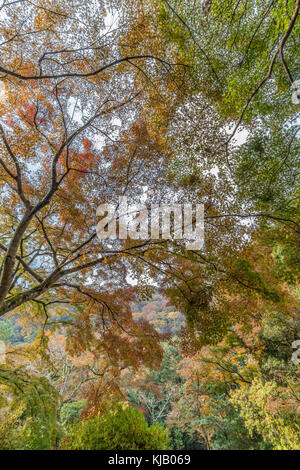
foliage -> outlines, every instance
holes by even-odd
[[[150,300],[143,301],[141,300],[133,305],[133,317],[135,321],[148,321],[161,335],[174,335],[178,334],[185,324],[185,317],[180,311],[176,311],[171,305],[168,305],[168,300],[157,294]]]
[[[1,409],[0,419],[1,425],[1,432],[5,438],[2,445],[6,448],[8,446],[13,449],[36,450],[43,450],[50,449],[55,446],[61,436],[61,430],[57,420],[58,394],[45,377],[30,375],[18,368],[14,369],[6,366],[1,368],[0,377],[0,391],[3,402],[7,402],[5,406]]]
[[[262,383],[259,379],[255,379],[249,387],[234,391],[232,394],[232,403],[241,408],[241,415],[245,421],[245,425],[252,436],[255,431],[260,433],[263,437],[265,441],[270,442],[275,450],[300,450],[300,438],[299,440],[300,423],[299,418],[289,402],[289,395],[276,384],[271,382]]]
[[[172,447],[216,449],[299,449],[299,370],[291,361],[292,343],[299,338],[299,105],[296,90],[299,66],[300,0],[201,0],[115,0],[71,1],[48,0],[38,3],[23,1],[3,2],[0,8],[0,216],[0,339],[6,346],[5,363],[0,366],[0,436],[3,449],[55,449],[63,428],[70,424],[70,433],[61,442],[61,448],[161,449]],[[205,204],[205,244],[202,250],[187,250],[183,239],[143,240],[142,236],[101,240],[97,236],[97,208],[101,203],[118,204],[121,195],[131,204],[142,200],[148,210],[152,204]],[[119,403],[108,408],[107,397]]]
[[[80,415],[86,404],[86,400],[82,400],[80,401],[68,403],[63,404],[60,411],[60,420],[63,425],[67,425],[72,424],[75,422],[79,421],[79,419]]]
[[[128,450],[169,449],[169,437],[167,432],[162,426],[155,424],[150,427],[147,424],[141,412],[133,408],[119,404],[112,404],[104,414],[88,420],[84,420],[70,428],[70,433],[68,437],[63,439],[60,448],[64,449],[81,450],[101,450],[105,449]]]

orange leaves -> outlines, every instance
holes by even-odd
[[[92,142],[89,140],[84,138],[81,142],[83,146],[83,152],[78,152],[73,149],[63,151],[60,160],[64,166],[64,172],[70,167],[70,174],[68,177],[67,185],[70,186],[76,183],[81,183],[84,179],[85,181],[89,173],[97,172],[98,166],[99,156],[95,154],[92,150]]]
[[[19,111],[19,115],[26,124],[31,127],[34,125],[34,121],[36,113],[36,109],[34,105],[32,104],[27,103],[23,103],[23,109],[20,109]]]
[[[44,28],[47,24],[47,20],[48,20],[46,11],[42,9],[43,10],[40,10],[38,15],[35,16],[34,20],[34,24],[35,28],[40,29]]]
[[[84,153],[90,152],[88,151],[90,150],[92,146],[92,142],[91,141],[87,139],[83,139],[82,142],[82,143],[84,147]]]
[[[93,351],[99,358],[103,355],[108,358],[115,364],[137,367],[140,363],[147,363],[152,365],[159,364],[162,357],[160,347],[157,343],[159,336],[151,326],[145,322],[137,323],[133,321],[130,307],[130,303],[133,299],[132,289],[121,289],[115,292],[104,292],[100,294],[92,289],[84,288],[81,292],[75,293],[75,298],[80,299],[86,305],[84,310],[71,330],[68,340],[68,349],[72,354],[79,355],[86,349]]]

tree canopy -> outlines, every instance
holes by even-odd
[[[299,88],[299,0],[223,0],[142,0],[42,1],[4,1],[0,7],[0,211],[0,339],[6,343],[6,362],[0,365],[0,386],[3,397],[3,416],[11,416],[11,427],[24,426],[33,448],[52,448],[70,416],[74,416],[73,442],[105,419],[107,433],[111,426],[105,397],[109,394],[122,403],[126,399],[125,382],[133,373],[142,389],[131,396],[136,405],[152,409],[154,417],[161,408],[163,426],[178,420],[180,433],[187,422],[191,423],[190,439],[198,433],[204,446],[271,447],[281,449],[299,448],[299,373],[291,362],[292,342],[299,337]],[[183,239],[99,239],[96,234],[99,204],[117,204],[121,196],[136,204],[204,204],[205,242],[202,250],[187,250]],[[168,341],[183,358],[178,372],[167,374],[161,381],[186,381],[185,387],[159,390],[161,402],[158,406],[153,391],[160,387],[148,370],[161,370]],[[128,408],[118,418],[138,419],[147,439],[151,433],[140,415]],[[141,446],[170,445],[163,428],[157,428],[157,442]],[[7,445],[28,448],[14,433]],[[50,423],[46,435],[37,431],[45,421]],[[57,416],[70,405],[65,417],[58,425]],[[144,389],[144,381],[152,383],[150,396]],[[222,425],[230,437],[218,433],[215,428]],[[86,446],[106,446],[92,440]],[[84,399],[84,408],[71,404]]]

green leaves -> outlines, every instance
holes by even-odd
[[[7,439],[11,439],[11,449],[26,449],[24,450],[50,449],[55,446],[60,430],[57,422],[58,394],[46,378],[30,374],[20,368],[16,367],[15,368],[6,366],[1,368],[0,377],[0,391],[3,397],[9,396],[12,398],[4,408],[4,415],[0,416],[0,429],[6,429],[7,435]],[[8,426],[5,422],[7,414],[10,417]]]
[[[231,400],[234,405],[239,407],[241,415],[245,420],[245,425],[248,429],[252,437],[255,432],[259,432],[263,437],[265,441],[272,444],[273,449],[278,450],[295,450],[300,448],[300,422],[299,418],[291,407],[289,407],[288,398],[283,390],[273,382],[264,382],[258,378],[252,382],[251,387],[247,387],[233,391]]]
[[[169,449],[170,447],[168,432],[160,425],[156,423],[149,428],[141,412],[124,404],[112,403],[104,414],[88,420],[84,420],[70,427],[69,436],[63,439],[60,445],[60,449],[77,450],[134,450]]]

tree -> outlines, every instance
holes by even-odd
[[[189,425],[193,431],[204,437],[207,448],[218,449],[296,449],[300,446],[298,440],[299,430],[299,369],[291,360],[291,345],[299,333],[299,313],[297,297],[297,291],[291,289],[286,291],[290,303],[280,302],[275,310],[272,302],[248,298],[246,305],[236,299],[241,316],[241,321],[233,325],[230,330],[218,344],[199,347],[197,338],[187,338],[182,344],[185,354],[178,368],[178,373],[182,380],[182,391],[173,402],[167,420],[168,426],[175,425],[182,427]],[[266,258],[263,262],[264,269],[268,266]],[[257,255],[258,245],[254,249]]]
[[[67,425],[72,424],[76,421],[79,421],[79,418],[81,413],[85,406],[85,402],[86,401],[82,400],[77,402],[65,403],[62,407],[60,413],[60,419],[63,425]]]
[[[72,450],[108,450],[112,449],[121,450],[145,450],[158,449],[162,450],[169,449],[169,437],[167,432],[162,426],[155,424],[149,428],[141,412],[126,405],[118,404],[114,404],[103,414],[97,417],[82,421],[71,428],[69,436],[62,441],[60,448]]]
[[[223,254],[225,266],[219,267],[232,279],[230,271],[231,258],[225,255],[228,245],[221,242],[216,250],[212,248],[216,228],[211,223],[207,236],[208,258],[182,252],[182,245],[170,253],[165,244],[127,241],[110,246],[97,240],[95,230],[95,211],[99,202],[112,201],[120,194],[130,194],[134,199],[143,185],[149,185],[149,173],[156,182],[151,185],[159,197],[160,188],[178,190],[179,181],[159,176],[161,165],[168,171],[168,156],[170,148],[177,158],[180,144],[176,136],[168,142],[167,133],[181,126],[176,110],[188,115],[189,98],[195,91],[184,71],[195,68],[190,59],[189,43],[196,44],[186,23],[171,5],[163,2],[152,8],[150,3],[145,10],[140,2],[132,2],[127,9],[119,7],[116,31],[104,25],[103,15],[108,12],[100,1],[76,10],[76,19],[73,14],[73,1],[63,8],[54,0],[42,9],[27,2],[3,6],[5,11],[3,84],[6,99],[3,103],[1,136],[3,153],[1,162],[4,197],[10,199],[2,220],[8,230],[4,235],[0,296],[2,315],[20,306],[37,303],[44,311],[52,303],[53,294],[61,303],[71,301],[88,305],[95,310],[103,310],[103,325],[114,324],[129,330],[133,327],[128,302],[133,300],[132,288],[127,287],[126,275],[130,268],[135,274],[139,271],[175,285],[179,275],[185,284],[190,281],[182,273],[191,264],[191,272],[199,270],[199,260],[207,269],[215,258]],[[226,237],[237,238],[231,246],[232,257],[242,241],[243,224],[233,220],[246,217],[250,214],[223,214],[236,192],[226,174],[218,187],[219,204],[216,197],[215,180],[211,175],[197,180],[197,173],[182,182],[182,198],[194,187],[194,200],[205,199],[208,204],[206,221],[227,217],[231,220],[217,227]],[[157,39],[153,25],[167,13],[183,35],[190,37],[184,44],[186,51],[182,50],[181,43],[166,34]],[[218,119],[209,129],[209,139],[199,139],[199,146],[204,152],[214,139],[223,148],[228,147],[223,120]],[[213,106],[202,98],[203,122],[208,126],[214,112]],[[216,148],[208,159],[207,170],[225,155]],[[280,44],[276,58],[296,23],[298,3],[288,27],[286,40]],[[208,10],[215,28],[219,27],[213,4]],[[285,218],[269,213],[270,218],[289,224]],[[207,197],[199,187],[201,180],[206,183]],[[207,73],[215,75],[215,69],[208,61]],[[119,304],[111,301],[112,297],[122,299],[122,312]],[[200,22],[202,8],[194,18]],[[19,42],[25,40],[20,57]],[[28,13],[31,19],[29,24],[23,21]],[[116,131],[116,119],[123,127]],[[62,38],[69,48],[61,48]],[[199,294],[207,296],[209,287]],[[168,47],[173,39],[177,47]],[[266,217],[262,211],[254,217]],[[183,13],[190,5],[183,3]],[[200,90],[202,77],[198,78]]]
[[[0,416],[0,432],[5,437],[2,442],[3,449],[28,450],[44,450],[53,448],[61,436],[61,429],[57,422],[58,394],[45,377],[40,377],[35,374],[30,374],[19,364],[13,368],[10,366],[1,367],[0,374],[0,396],[2,404]]]
[[[158,266],[150,268],[162,277],[158,261],[167,255],[163,244],[129,240],[109,244],[96,238],[96,207],[104,201],[113,202],[121,195],[139,196],[142,187],[149,179],[149,172],[155,179],[166,159],[163,131],[159,137],[146,121],[147,103],[162,91],[162,86],[154,92],[148,89],[148,71],[158,83],[163,75],[170,84],[168,104],[177,99],[171,95],[173,75],[181,65],[171,64],[151,54],[139,56],[125,55],[120,44],[129,30],[124,8],[120,8],[117,28],[105,26],[104,17],[108,12],[101,1],[79,6],[74,1],[62,7],[61,3],[53,0],[41,7],[25,2],[2,5],[3,15],[1,26],[3,59],[1,83],[5,99],[1,103],[1,180],[2,190],[0,312],[1,317],[17,309],[22,319],[35,320],[43,335],[47,329],[72,324],[67,345],[74,355],[79,355],[87,348],[113,362],[115,370],[122,361],[135,367],[144,361],[150,365],[158,364],[162,356],[157,334],[145,321],[138,324],[131,319],[131,303],[135,298],[134,288],[127,282],[127,274],[139,263],[148,272],[151,264],[146,258],[147,250],[154,250]]]
[[[177,364],[180,359],[180,355],[176,349],[166,343],[163,344],[164,353],[164,357],[159,370],[152,370],[142,369],[136,373],[124,372],[121,378],[121,383],[122,389],[127,391],[127,395],[130,403],[139,408],[144,414],[147,421],[150,425],[157,423],[165,424],[166,419],[171,408],[171,402],[176,393],[180,379],[176,370]]]
[[[289,402],[289,396],[274,383],[270,382],[261,382],[258,380],[254,380],[250,387],[246,389],[242,389],[234,392],[232,402],[241,408],[241,415],[245,420],[245,424],[252,436],[256,430],[260,433],[266,441],[271,442],[274,450],[300,450],[300,445],[299,434],[300,426],[299,417],[295,413]]]

